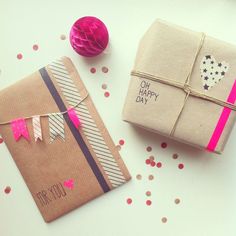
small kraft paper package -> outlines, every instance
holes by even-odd
[[[63,57],[11,86],[0,91],[0,132],[32,195],[45,221],[49,222],[64,214],[101,195],[125,183],[130,179],[130,175],[119,154],[86,89],[70,59]]]
[[[218,153],[222,152],[235,122],[235,107],[234,103],[236,98],[236,47],[208,36],[204,33],[196,32],[165,22],[161,20],[156,20],[142,38],[140,42],[133,70],[123,111],[123,120],[177,140],[194,146],[203,149]]]

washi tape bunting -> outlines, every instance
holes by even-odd
[[[40,120],[40,116],[34,116],[32,119],[33,130],[34,134],[35,142],[37,142],[39,140],[43,141],[41,140],[43,140],[42,135],[41,124]]]
[[[19,119],[16,119],[11,122],[11,126],[13,134],[15,140],[17,141],[22,137],[23,137],[27,140],[29,140],[29,134],[28,129],[26,124],[25,119],[21,118],[17,118]]]
[[[50,141],[51,143],[58,137],[65,141],[64,121],[63,116],[63,115],[59,113],[52,113],[50,114],[49,115],[49,123]]]

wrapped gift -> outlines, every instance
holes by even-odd
[[[131,74],[131,79],[123,112],[123,119],[131,123],[191,145],[203,149],[218,153],[222,152],[233,127],[235,119],[236,80],[236,47],[208,36],[203,33],[195,32],[157,19],[149,29],[141,40],[136,57],[135,64]]]
[[[127,182],[130,178],[129,172],[123,162],[89,95],[74,66],[69,58],[65,57],[55,61],[31,75],[0,92],[0,132],[32,195],[45,221],[49,222],[77,207]]]

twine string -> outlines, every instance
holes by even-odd
[[[175,130],[184,108],[188,98],[190,96],[196,97],[210,102],[214,103],[223,107],[226,107],[234,111],[236,111],[236,106],[233,104],[217,98],[212,96],[207,95],[192,88],[189,83],[191,78],[194,67],[200,51],[204,43],[205,38],[205,34],[201,32],[201,39],[197,50],[196,51],[194,59],[190,69],[190,71],[184,83],[168,79],[163,77],[157,76],[147,73],[134,70],[131,73],[131,75],[140,78],[148,79],[156,82],[157,81],[161,83],[175,87],[183,90],[186,94],[182,105],[179,113],[171,130],[170,135],[171,136],[173,136]]]
[[[24,117],[22,118],[26,120],[31,119],[36,116],[44,117],[48,117],[51,113],[46,113],[44,114],[36,115]],[[87,93],[83,99],[78,102],[73,106],[68,109],[71,109],[78,107],[86,98],[87,98],[89,94]],[[13,121],[11,120],[7,120],[9,121],[0,122],[0,125],[6,125],[11,123]],[[66,110],[62,112],[55,112],[55,113],[59,114],[63,114],[61,115],[68,113],[68,110]]]

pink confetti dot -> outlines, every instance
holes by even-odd
[[[7,186],[4,190],[5,193],[8,194],[11,192],[11,187],[9,186]]]
[[[146,159],[145,163],[148,165],[152,162],[151,161],[150,159]]]
[[[128,205],[129,204],[130,205],[132,203],[132,199],[130,198],[129,197],[126,201]]]
[[[160,162],[159,162],[155,165],[159,168],[163,167],[162,166],[162,163]]]
[[[3,139],[1,137],[0,140],[0,144],[3,143]]]
[[[18,54],[17,55],[17,59],[21,60],[23,57],[24,56],[20,53]]]
[[[36,51],[39,49],[39,46],[36,44],[33,45],[33,50]]]
[[[181,162],[178,166],[179,169],[183,169],[184,168],[184,164],[182,163]]]
[[[152,202],[151,200],[147,200],[146,203],[147,206],[149,206],[153,203]]]
[[[163,142],[162,144],[161,142],[161,147],[164,148],[168,147],[167,146],[167,143]]]
[[[123,139],[119,140],[119,143],[121,146],[125,144],[123,143],[125,143]]]
[[[155,161],[151,161],[151,165],[153,168],[156,164]]]
[[[149,146],[145,149],[149,152],[153,151],[152,150],[152,147],[150,146]]]
[[[108,91],[104,93],[105,98],[106,97],[109,97],[110,95],[110,93]]]
[[[96,74],[96,68],[92,67],[90,70],[90,72],[94,74],[95,72]]]

